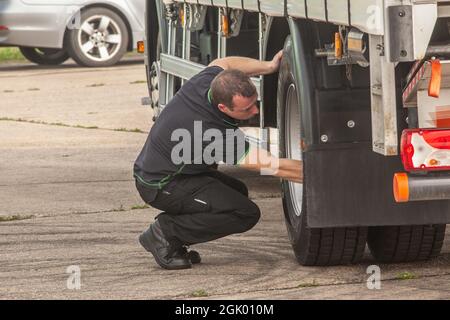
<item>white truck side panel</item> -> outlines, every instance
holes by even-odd
[[[327,3],[328,7],[327,9],[328,15],[328,19],[333,22],[342,25],[348,25],[350,20],[349,19],[348,0],[334,0],[332,1],[328,1]]]
[[[288,1],[287,4],[287,11],[289,16],[294,16],[294,14],[298,16],[296,17],[306,17],[306,11],[305,2],[303,1]]]
[[[237,8],[242,9],[242,1],[240,0],[228,0],[228,6],[232,8]]]
[[[359,29],[364,32],[375,35],[384,35],[384,5],[383,0],[352,0],[350,4],[350,14],[351,24]]]
[[[261,11],[271,16],[284,16],[285,12],[285,5],[284,0],[260,0],[260,5]]]
[[[206,5],[211,6],[213,5],[211,0],[198,0],[198,4],[202,5]],[[180,2],[185,2],[183,1],[177,1]]]
[[[327,21],[327,12],[328,14],[328,22],[341,25],[351,25],[365,32],[375,35],[384,35],[384,0],[305,0],[286,0],[286,7],[284,0],[220,0],[186,0],[189,3],[197,3],[203,5],[241,9],[257,12],[260,11],[270,16],[285,16],[285,8],[288,15],[297,18],[307,18],[319,21]],[[177,2],[184,2],[184,0],[174,0]],[[433,3],[435,1],[429,0]]]
[[[305,9],[305,1],[293,0],[287,0],[287,9],[288,15],[297,18],[307,18],[322,21],[326,21],[328,11],[328,21],[335,24],[346,25],[351,25],[365,32],[376,35],[384,35],[384,5],[383,0],[350,0],[350,6],[346,0],[334,0],[325,2],[324,0],[307,0]]]
[[[307,0],[306,2],[307,6],[307,10],[308,18],[310,19],[322,21],[326,21],[326,9],[325,0]]]
[[[254,11],[259,11],[259,7],[258,0],[247,0],[242,2],[244,2],[244,8],[245,10]]]

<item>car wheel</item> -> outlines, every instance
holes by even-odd
[[[66,42],[69,54],[78,64],[89,67],[104,67],[113,65],[119,61],[126,52],[129,40],[129,36],[127,28],[122,18],[114,12],[105,8],[97,8],[93,7],[83,11],[81,15],[81,27],[77,29],[68,30]]]
[[[65,49],[40,48],[24,47],[19,48],[24,57],[28,60],[34,63],[41,65],[57,65],[61,64],[71,57],[69,55]]]
[[[287,230],[296,258],[300,264],[310,266],[322,266],[348,264],[359,262],[363,256],[366,244],[367,227],[327,228],[312,228],[307,225],[308,206],[308,181],[315,178],[307,176],[307,166],[316,165],[306,161],[305,153],[301,148],[302,128],[305,124],[301,116],[302,105],[299,99],[300,92],[308,93],[302,85],[309,79],[307,75],[299,82],[294,73],[295,63],[292,41],[290,35],[286,41],[279,74],[278,91],[278,113],[279,145],[280,158],[303,160],[303,166],[304,178],[303,183],[295,183],[284,180],[282,182],[282,200]]]

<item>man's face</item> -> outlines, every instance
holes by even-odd
[[[257,94],[254,96],[249,98],[238,95],[233,97],[233,110],[223,104],[219,104],[218,108],[223,112],[229,116],[235,119],[240,120],[247,120],[253,117],[258,114],[259,114],[259,110],[257,106],[257,99],[258,97]]]

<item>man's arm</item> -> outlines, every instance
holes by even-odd
[[[253,171],[260,171],[262,175],[270,175],[294,182],[301,183],[303,182],[303,163],[299,160],[276,158],[267,151],[251,145],[249,153],[236,165],[245,169]]]
[[[245,73],[249,76],[264,75],[273,73],[278,71],[283,53],[282,51],[279,51],[271,61],[262,61],[250,58],[242,57],[227,57],[215,60],[211,62],[209,66],[218,66],[224,69],[236,69],[241,71]]]

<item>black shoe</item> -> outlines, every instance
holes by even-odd
[[[153,255],[156,261],[162,268],[170,270],[174,270],[185,269],[191,268],[191,263],[187,257],[178,253],[179,248],[175,248],[172,246],[170,244],[164,236],[158,221],[157,219],[153,224],[151,224],[148,230],[143,233],[139,236],[139,241],[142,246],[149,252]]]
[[[193,264],[199,264],[201,261],[201,257],[199,253],[197,251],[193,250],[188,251],[188,249],[184,246],[182,246],[179,250],[178,248],[178,253],[181,255],[185,255],[190,261]]]

